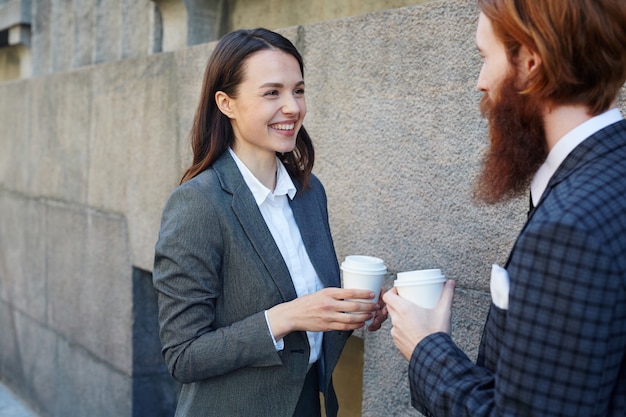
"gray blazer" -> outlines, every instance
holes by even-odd
[[[306,332],[293,332],[284,338],[285,348],[281,351],[276,351],[264,317],[264,310],[297,297],[288,269],[251,193],[231,156],[226,151],[210,168],[175,189],[165,206],[159,238],[156,245],[153,282],[158,298],[160,333],[164,358],[173,377],[183,384],[175,416],[263,417],[292,416],[307,372],[309,348]],[[329,227],[325,191],[317,178],[312,175],[309,188],[302,191],[299,184],[297,194],[290,204],[311,261],[323,283],[328,287],[340,287],[339,268]],[[327,417],[336,416],[338,407],[331,379],[332,373],[350,332],[328,332],[324,334],[322,364],[319,369],[325,394]]]

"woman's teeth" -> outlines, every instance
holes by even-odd
[[[296,124],[292,123],[290,124],[277,124],[270,126],[273,128],[279,130],[290,130],[294,129],[295,125]]]

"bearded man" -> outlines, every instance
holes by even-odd
[[[393,324],[391,334],[398,349],[408,361],[412,405],[428,416],[603,416],[626,416],[626,123],[616,105],[616,98],[626,79],[626,1],[620,0],[478,0],[480,12],[476,40],[483,64],[476,87],[485,94],[480,106],[489,123],[490,146],[477,182],[476,197],[492,205],[525,193],[530,185],[532,210],[503,268],[494,264],[491,279],[492,302],[475,364],[454,344],[449,334],[454,281],[446,282],[439,304],[431,310],[422,309],[399,297],[394,289],[383,295]]]

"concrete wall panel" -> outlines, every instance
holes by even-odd
[[[0,331],[2,335],[0,339],[0,374],[3,380],[15,389],[21,385],[23,372],[21,366],[22,365],[17,336],[17,327],[15,315],[19,313],[10,304],[2,300],[0,303]],[[1,281],[0,286],[5,285]]]
[[[32,0],[32,24],[31,45],[32,55],[33,75],[49,74],[52,70],[52,45],[53,41],[52,37],[51,18],[50,18],[53,0]]]
[[[73,32],[66,29],[75,27],[75,18],[71,1],[54,1],[50,11],[51,45],[52,72],[58,72],[70,70],[72,67],[73,56],[75,37]]]
[[[92,124],[93,132],[90,147],[89,186],[89,205],[98,209],[126,214],[129,218],[132,258],[135,265],[148,270],[152,269],[154,243],[156,242],[162,207],[161,202],[165,200],[179,177],[178,147],[177,92],[176,74],[173,54],[163,54],[138,60],[126,60],[117,65],[105,65],[94,71]],[[163,180],[171,187],[163,187]]]
[[[115,368],[130,375],[132,371],[132,282],[131,278],[132,266],[130,261],[126,222],[120,215],[107,214],[59,203],[50,203],[47,208],[48,278],[49,325],[56,331]]]
[[[24,81],[10,81],[2,84],[3,98],[0,102],[0,125],[4,134],[0,134],[0,186],[26,193],[28,189],[28,183],[32,178],[27,156],[32,142],[30,117],[31,109],[31,83]]]
[[[29,173],[28,191],[38,197],[44,197],[82,204],[86,203],[87,191],[87,178],[89,162],[88,146],[91,127],[89,118],[91,105],[91,75],[89,71],[76,71],[71,73],[56,74],[48,78],[36,78],[31,81],[32,96],[31,135],[27,160]],[[19,159],[14,163],[25,163]]]
[[[72,49],[72,68],[86,66],[92,64],[94,56],[96,21],[96,16],[97,10],[96,3],[92,1],[78,0],[72,1],[72,14],[74,18],[72,30],[67,30],[67,27],[62,30],[71,33],[73,42]]]
[[[17,348],[19,353],[14,359],[16,367],[11,377],[15,378],[14,388],[23,398],[27,399],[32,408],[36,410],[41,410],[54,407],[59,397],[58,389],[66,382],[58,379],[59,373],[59,365],[69,369],[73,366],[72,362],[63,364],[59,363],[56,356],[57,348],[57,338],[55,334],[39,322],[20,312],[15,311],[12,313],[15,326],[13,330]]]
[[[154,3],[150,0],[122,0],[121,7],[121,54],[120,58],[123,59],[141,57],[150,54],[153,43],[154,29],[153,25]]]
[[[107,363],[98,361],[89,353],[67,341],[60,339],[57,343],[57,369],[58,387],[55,398],[50,404],[54,404],[55,408],[52,416],[74,417],[97,416],[110,417],[132,417],[132,382],[128,375],[123,374],[113,371]]]
[[[41,238],[46,234],[45,215],[45,208],[38,202],[17,194],[0,191],[0,257],[0,300],[38,321],[43,323],[46,319],[46,307],[47,303],[46,290],[46,240]]]
[[[121,53],[121,30],[122,11],[120,8],[120,0],[97,0],[96,25],[95,38],[95,53],[93,61],[94,64],[118,60]]]

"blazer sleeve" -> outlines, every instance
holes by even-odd
[[[505,329],[499,348],[499,357],[494,371],[475,365],[456,347],[448,335],[434,334],[425,339],[416,347],[410,362],[409,374],[413,405],[427,415],[446,416],[577,416],[608,416],[615,405],[617,392],[624,389],[623,375],[624,371],[623,357],[626,346],[626,306],[623,271],[616,251],[607,244],[604,237],[586,229],[578,223],[561,220],[536,222],[518,240],[508,267],[511,278],[511,291]]]
[[[204,191],[196,187],[190,182],[179,187],[173,192],[164,209],[159,237],[155,250],[153,282],[158,297],[160,333],[164,357],[170,372],[176,380],[185,384],[224,374],[243,367],[280,365],[281,360],[274,346],[262,309],[257,313],[227,326],[215,326],[217,301],[221,294],[221,272],[225,240],[221,223],[223,219],[217,213],[216,203],[208,198]]]

